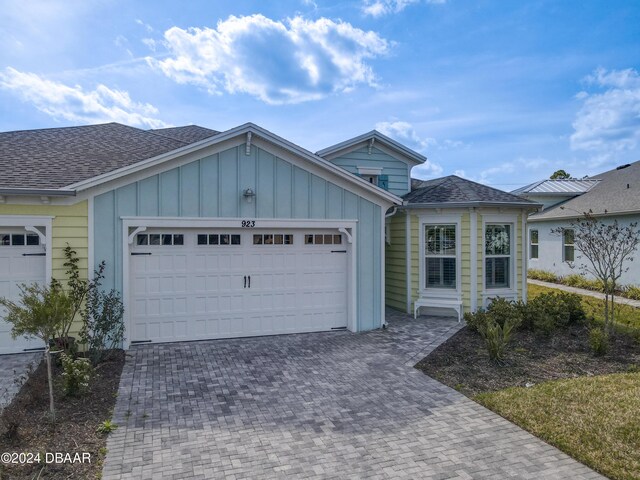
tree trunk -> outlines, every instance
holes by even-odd
[[[604,324],[604,328],[608,333],[609,327],[609,294],[608,289],[605,288],[605,299]]]
[[[45,349],[45,357],[47,365],[47,371],[49,391],[50,409],[51,417],[55,422],[55,415],[54,400],[52,379],[51,358],[50,351],[50,347],[47,345]]]

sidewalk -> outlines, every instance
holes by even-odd
[[[604,294],[598,292],[564,285],[531,279],[527,279],[528,283],[545,287],[552,288],[568,292],[592,297],[604,300]],[[615,299],[615,303],[619,304],[632,306],[636,308],[640,308],[640,300],[634,300],[616,296]]]

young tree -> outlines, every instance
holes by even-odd
[[[73,311],[73,300],[62,288],[59,282],[53,280],[49,286],[42,286],[37,284],[25,285],[20,285],[20,301],[16,303],[5,298],[0,298],[0,305],[6,308],[7,312],[3,317],[12,327],[12,335],[14,339],[20,336],[41,338],[45,345],[45,356],[47,367],[49,390],[50,410],[53,420],[55,416],[52,378],[50,345]]]
[[[570,179],[571,175],[561,168],[560,170],[555,171],[550,177],[550,179]]]
[[[587,262],[581,262],[578,267],[581,271],[594,277],[602,283],[605,296],[604,314],[605,320],[605,331],[609,331],[614,318],[615,293],[621,276],[629,270],[629,262],[633,262],[633,256],[640,243],[640,232],[637,228],[637,222],[633,222],[626,226],[619,225],[618,221],[606,222],[599,220],[591,210],[577,219],[570,222],[568,227],[574,231],[574,247],[580,254],[576,258],[585,258]],[[566,228],[556,228],[551,231],[561,236]]]

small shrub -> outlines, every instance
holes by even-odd
[[[584,321],[586,316],[581,299],[579,295],[561,292],[557,293],[550,292],[539,295],[525,304],[520,305],[523,327],[527,329],[545,334],[550,334],[557,328],[564,328],[570,324],[578,323]]]
[[[503,327],[508,320],[515,320],[517,324],[521,324],[522,308],[522,303],[512,301],[499,297],[492,300],[487,309],[487,314],[496,322]]]
[[[625,288],[623,293],[626,298],[627,298],[635,300],[640,300],[640,287],[631,285],[630,285],[626,287]]]
[[[479,331],[484,340],[490,360],[500,364],[503,362],[505,352],[513,331],[519,324],[519,319],[515,318],[507,318],[502,326],[489,315],[489,321],[480,327]]]
[[[599,327],[594,327],[589,330],[589,341],[590,347],[594,356],[601,356],[605,355],[608,351],[609,347],[609,337],[607,332],[603,328]]]
[[[62,352],[61,359],[63,370],[62,376],[63,378],[63,387],[65,395],[70,396],[80,396],[86,394],[89,387],[89,383],[93,370],[92,366],[89,360],[85,358],[74,358]]]
[[[479,309],[475,312],[466,312],[463,317],[467,326],[470,330],[475,332],[479,332],[479,326],[487,323],[488,319],[487,313],[484,309]]]
[[[106,420],[99,424],[99,425],[96,430],[98,434],[99,433],[104,434],[108,434],[116,430],[119,427],[111,420]]]
[[[124,310],[120,295],[116,290],[105,292],[96,287],[88,293],[86,305],[83,315],[83,325],[80,336],[87,349],[87,354],[93,365],[97,365],[113,350],[120,347],[124,337],[124,324],[123,320]]]
[[[603,287],[601,282],[597,280],[592,280],[588,279],[582,275],[578,274],[572,274],[562,278],[560,283],[570,286],[578,288],[596,291],[603,291]]]
[[[542,270],[533,269],[529,269],[527,273],[528,278],[549,282],[554,283],[559,283],[559,277],[554,273]]]

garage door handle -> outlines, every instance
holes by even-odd
[[[151,255],[153,254],[150,252],[132,252],[131,255],[134,256]]]
[[[332,250],[331,253],[347,253],[347,250]]]
[[[252,277],[248,276],[248,288],[251,288],[251,278]]]
[[[247,288],[247,276],[244,276],[244,288]]]
[[[22,256],[46,256],[46,253],[23,253]]]

